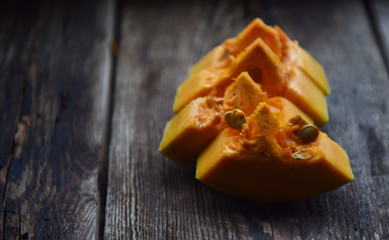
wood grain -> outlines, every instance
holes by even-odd
[[[129,2],[124,3],[122,10],[122,21],[113,115],[106,213],[105,239],[129,238],[136,239],[372,239],[388,239],[388,162],[386,154],[388,147],[388,101],[384,89],[388,88],[389,80],[362,1],[345,1],[247,1],[243,4],[232,1],[191,1],[184,3],[175,2],[167,3],[150,2],[146,5]],[[157,149],[163,132],[165,122],[173,115],[171,108],[176,87],[186,78],[189,67],[214,46],[228,37],[232,37],[256,16],[263,18],[268,24],[281,26],[292,38],[300,41],[301,45],[312,53],[325,67],[333,91],[328,100],[331,121],[322,129],[348,150],[356,180],[352,183],[333,192],[305,201],[283,204],[259,204],[229,197],[206,187],[194,179],[194,171],[170,161],[159,154]]]
[[[24,13],[25,25],[13,25],[14,17],[12,14],[5,14],[4,8],[0,8],[2,19],[0,22],[0,33],[6,32],[9,34],[0,34],[0,92],[0,111],[1,115],[0,122],[0,199],[3,201],[8,168],[9,164],[12,160],[13,151],[15,144],[13,139],[15,131],[17,127],[19,113],[22,99],[21,96],[24,88],[23,81],[25,74],[20,71],[21,65],[27,65],[27,59],[23,53],[26,49],[25,40],[28,35],[27,29],[31,28],[32,23],[36,17],[25,10],[27,9],[19,9]],[[4,209],[1,208],[0,223],[3,227],[4,213]],[[0,235],[3,236],[3,228],[1,228]],[[12,42],[12,46],[10,46],[9,42]]]
[[[17,1],[1,9],[0,60],[0,85],[0,108],[2,115],[0,122],[1,187],[3,222],[1,235],[3,239],[94,239],[98,232],[99,196],[97,178],[99,160],[103,154],[106,136],[105,130],[108,114],[107,110],[112,60],[109,50],[109,42],[113,36],[114,3],[110,1],[95,1],[93,5],[86,2],[34,1],[30,3]]]
[[[378,44],[379,44],[388,73],[389,71],[389,16],[389,2],[382,0],[375,0],[373,1],[368,1],[367,3],[370,11],[374,29],[376,30]]]

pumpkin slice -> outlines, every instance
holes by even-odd
[[[271,49],[277,56],[281,57],[282,51],[282,44],[277,30],[267,25],[260,19],[256,18],[241,32],[234,38],[228,39],[222,44],[218,46],[213,49],[204,57],[190,69],[189,77],[194,75],[203,69],[216,67],[219,68],[224,67],[226,68],[231,62],[230,60],[234,58],[254,41],[258,38],[261,38]]]
[[[263,40],[266,44],[277,56],[281,58],[282,54],[282,44],[278,35],[277,30],[267,25],[260,19],[256,18],[241,32],[234,38],[226,40],[223,45],[225,46],[227,52],[231,55],[236,56],[249,46],[254,41],[259,38]]]
[[[333,190],[352,180],[353,176],[346,152],[337,144],[328,138],[326,134],[320,132],[314,141],[307,143],[303,143],[296,136],[295,132],[299,125],[286,120],[285,116],[274,111],[267,103],[261,102],[256,110],[247,120],[242,131],[230,128],[225,129],[209,146],[200,156],[197,163],[196,178],[215,189],[242,198],[266,202],[274,202],[298,200],[305,199],[321,193]],[[283,106],[278,111],[283,112]]]
[[[272,52],[262,39],[258,38],[248,47],[244,51],[239,54],[230,67],[228,75],[232,77],[236,77],[242,72],[247,71],[252,74],[253,80],[260,84],[261,84],[261,88],[270,96],[276,96],[283,92],[288,82],[285,74],[287,69],[282,65],[278,56]]]
[[[233,76],[233,77],[243,71],[251,70],[253,67],[258,68],[261,77],[255,81],[257,81],[261,84],[262,88],[270,97],[277,96],[281,96],[287,98],[312,118],[317,125],[322,125],[328,121],[328,111],[324,94],[321,90],[307,75],[297,68],[293,68],[288,70],[281,64],[279,59],[261,39],[257,39],[243,52],[236,58],[232,66],[231,66],[229,75]]]
[[[163,138],[160,144],[159,151],[170,159],[178,162],[182,164],[194,167],[196,164],[196,160],[200,152],[208,146],[221,130],[220,124],[222,120],[222,116],[223,112],[222,107],[222,99],[213,97],[204,97],[202,98],[198,98],[192,101],[181,111],[169,121],[166,125]]]

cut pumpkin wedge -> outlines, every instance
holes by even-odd
[[[300,200],[312,197],[320,193],[331,191],[354,179],[346,152],[337,144],[328,138],[326,134],[320,133],[314,142],[307,144],[302,144],[294,137],[292,125],[274,112],[268,104],[260,103],[255,112],[250,117],[242,132],[229,128],[224,130],[208,147],[200,156],[197,163],[196,178],[215,189],[242,198],[266,202],[278,202]]]
[[[237,55],[250,45],[254,41],[259,38],[263,40],[266,44],[278,57],[282,57],[282,44],[279,37],[278,32],[273,28],[265,24],[262,20],[257,18],[252,21],[247,27],[234,38],[226,40],[223,45],[225,46],[227,52],[235,57]]]
[[[234,38],[228,39],[222,44],[214,48],[210,52],[191,68],[189,76],[192,76],[197,73],[201,70],[207,68],[211,68],[218,67],[216,68],[227,67],[232,62],[228,61],[235,57],[246,48],[254,41],[258,38],[261,38],[271,49],[277,56],[281,57],[282,51],[282,44],[278,35],[279,32],[275,29],[265,24],[262,20],[257,18],[252,21],[247,27]]]
[[[192,101],[181,111],[169,121],[166,125],[163,138],[160,144],[159,151],[170,159],[185,165],[193,167],[196,165],[196,161],[199,154],[219,133],[222,130],[220,124],[222,120],[222,100],[211,97],[204,97],[202,98],[198,98]]]

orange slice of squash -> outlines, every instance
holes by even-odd
[[[354,179],[346,152],[337,144],[328,138],[327,134],[321,133],[314,142],[307,144],[302,144],[294,135],[295,126],[288,122],[286,116],[281,116],[266,103],[262,102],[258,106],[256,110],[248,119],[247,124],[242,131],[229,128],[225,129],[209,146],[199,157],[197,164],[196,178],[215,189],[238,197],[265,202],[277,202],[299,200],[309,198],[320,193],[331,191]],[[278,110],[282,111],[283,106]]]

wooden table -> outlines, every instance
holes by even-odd
[[[286,239],[389,239],[389,7],[388,0],[366,1],[250,1],[123,1],[97,0],[93,2],[81,1],[19,1],[15,3],[0,3],[0,195],[2,201],[0,234],[3,239]],[[169,160],[157,152],[166,121],[173,116],[172,104],[177,86],[186,78],[189,67],[214,46],[243,29],[255,17],[260,17],[268,24],[281,26],[291,38],[296,40],[324,66],[333,93],[327,97],[331,121],[321,129],[347,150],[355,176],[355,181],[335,191],[304,201],[281,204],[261,204],[233,198],[213,190],[194,179],[194,171]]]

